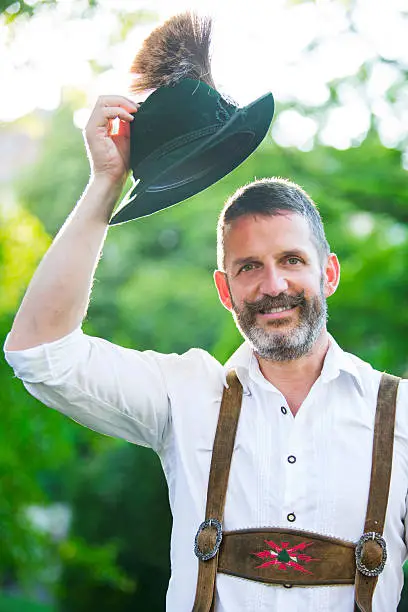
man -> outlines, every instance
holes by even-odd
[[[226,530],[262,527],[294,528],[356,542],[363,533],[370,479],[374,418],[380,375],[367,364],[342,351],[326,330],[326,298],[333,294],[339,282],[339,264],[335,255],[330,253],[318,212],[309,197],[296,185],[282,180],[268,180],[254,183],[237,192],[222,211],[218,231],[218,267],[214,277],[222,304],[229,309],[246,341],[223,367],[206,352],[194,349],[181,356],[129,350],[83,334],[79,328],[86,313],[93,278],[111,214],[128,172],[129,124],[138,107],[126,98],[111,96],[99,98],[85,131],[91,167],[91,180],[83,196],[42,261],[29,286],[6,343],[6,357],[29,391],[43,402],[95,430],[153,448],[159,454],[167,479],[173,516],[172,549],[172,573],[166,605],[170,612],[189,612],[193,606],[197,577],[197,561],[193,551],[194,536],[205,514],[206,496],[212,450],[226,372],[234,368],[243,387],[243,399],[229,477],[223,525]],[[405,523],[408,474],[408,383],[402,382],[398,393],[393,468],[384,534],[389,556],[374,593],[373,612],[396,611],[403,580],[401,567],[406,557]],[[351,612],[354,608],[354,585],[309,588],[270,586],[221,574],[217,575],[216,612],[258,611]],[[110,135],[111,120],[120,117],[120,134]]]

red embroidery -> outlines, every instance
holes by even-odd
[[[265,543],[271,548],[268,550],[264,550],[253,554],[261,559],[269,559],[256,568],[262,568],[274,565],[280,570],[286,570],[290,568],[300,572],[313,575],[312,573],[304,568],[304,566],[299,564],[298,561],[303,561],[304,563],[308,563],[312,561],[320,561],[320,559],[315,559],[309,555],[301,553],[314,542],[303,542],[295,546],[291,547],[289,542],[281,542],[280,546],[272,541],[265,540]]]

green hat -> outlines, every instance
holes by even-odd
[[[111,219],[110,226],[148,215],[178,203],[205,189],[233,170],[251,154],[264,138],[273,117],[274,103],[272,94],[267,94],[241,109],[217,92],[212,76],[209,48],[211,33],[211,19],[187,12],[172,17],[154,30],[144,41],[131,66],[131,73],[136,77],[130,90],[133,94],[154,90],[139,108],[130,125],[130,165],[133,175],[134,185]]]
[[[237,167],[256,149],[268,131],[274,112],[274,98],[270,92],[241,109],[228,101],[217,91],[202,81],[184,79],[174,86],[162,87],[153,92],[134,115],[134,119],[130,126],[130,165],[133,175],[134,185],[110,221],[110,226],[151,214],[180,202],[207,188]]]

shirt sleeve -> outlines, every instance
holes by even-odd
[[[118,346],[103,339],[86,335],[79,328],[68,335],[56,341],[20,351],[5,351],[6,360],[14,370],[15,375],[22,380],[28,392],[46,405],[57,410],[78,422],[98,432],[127,440],[159,451],[170,421],[169,399],[162,370],[163,356],[152,351],[142,352]]]

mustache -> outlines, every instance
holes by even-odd
[[[304,290],[298,294],[292,296],[282,293],[275,297],[269,295],[265,295],[260,299],[253,302],[245,301],[245,305],[248,311],[249,312],[254,314],[275,308],[292,308],[305,303]]]

